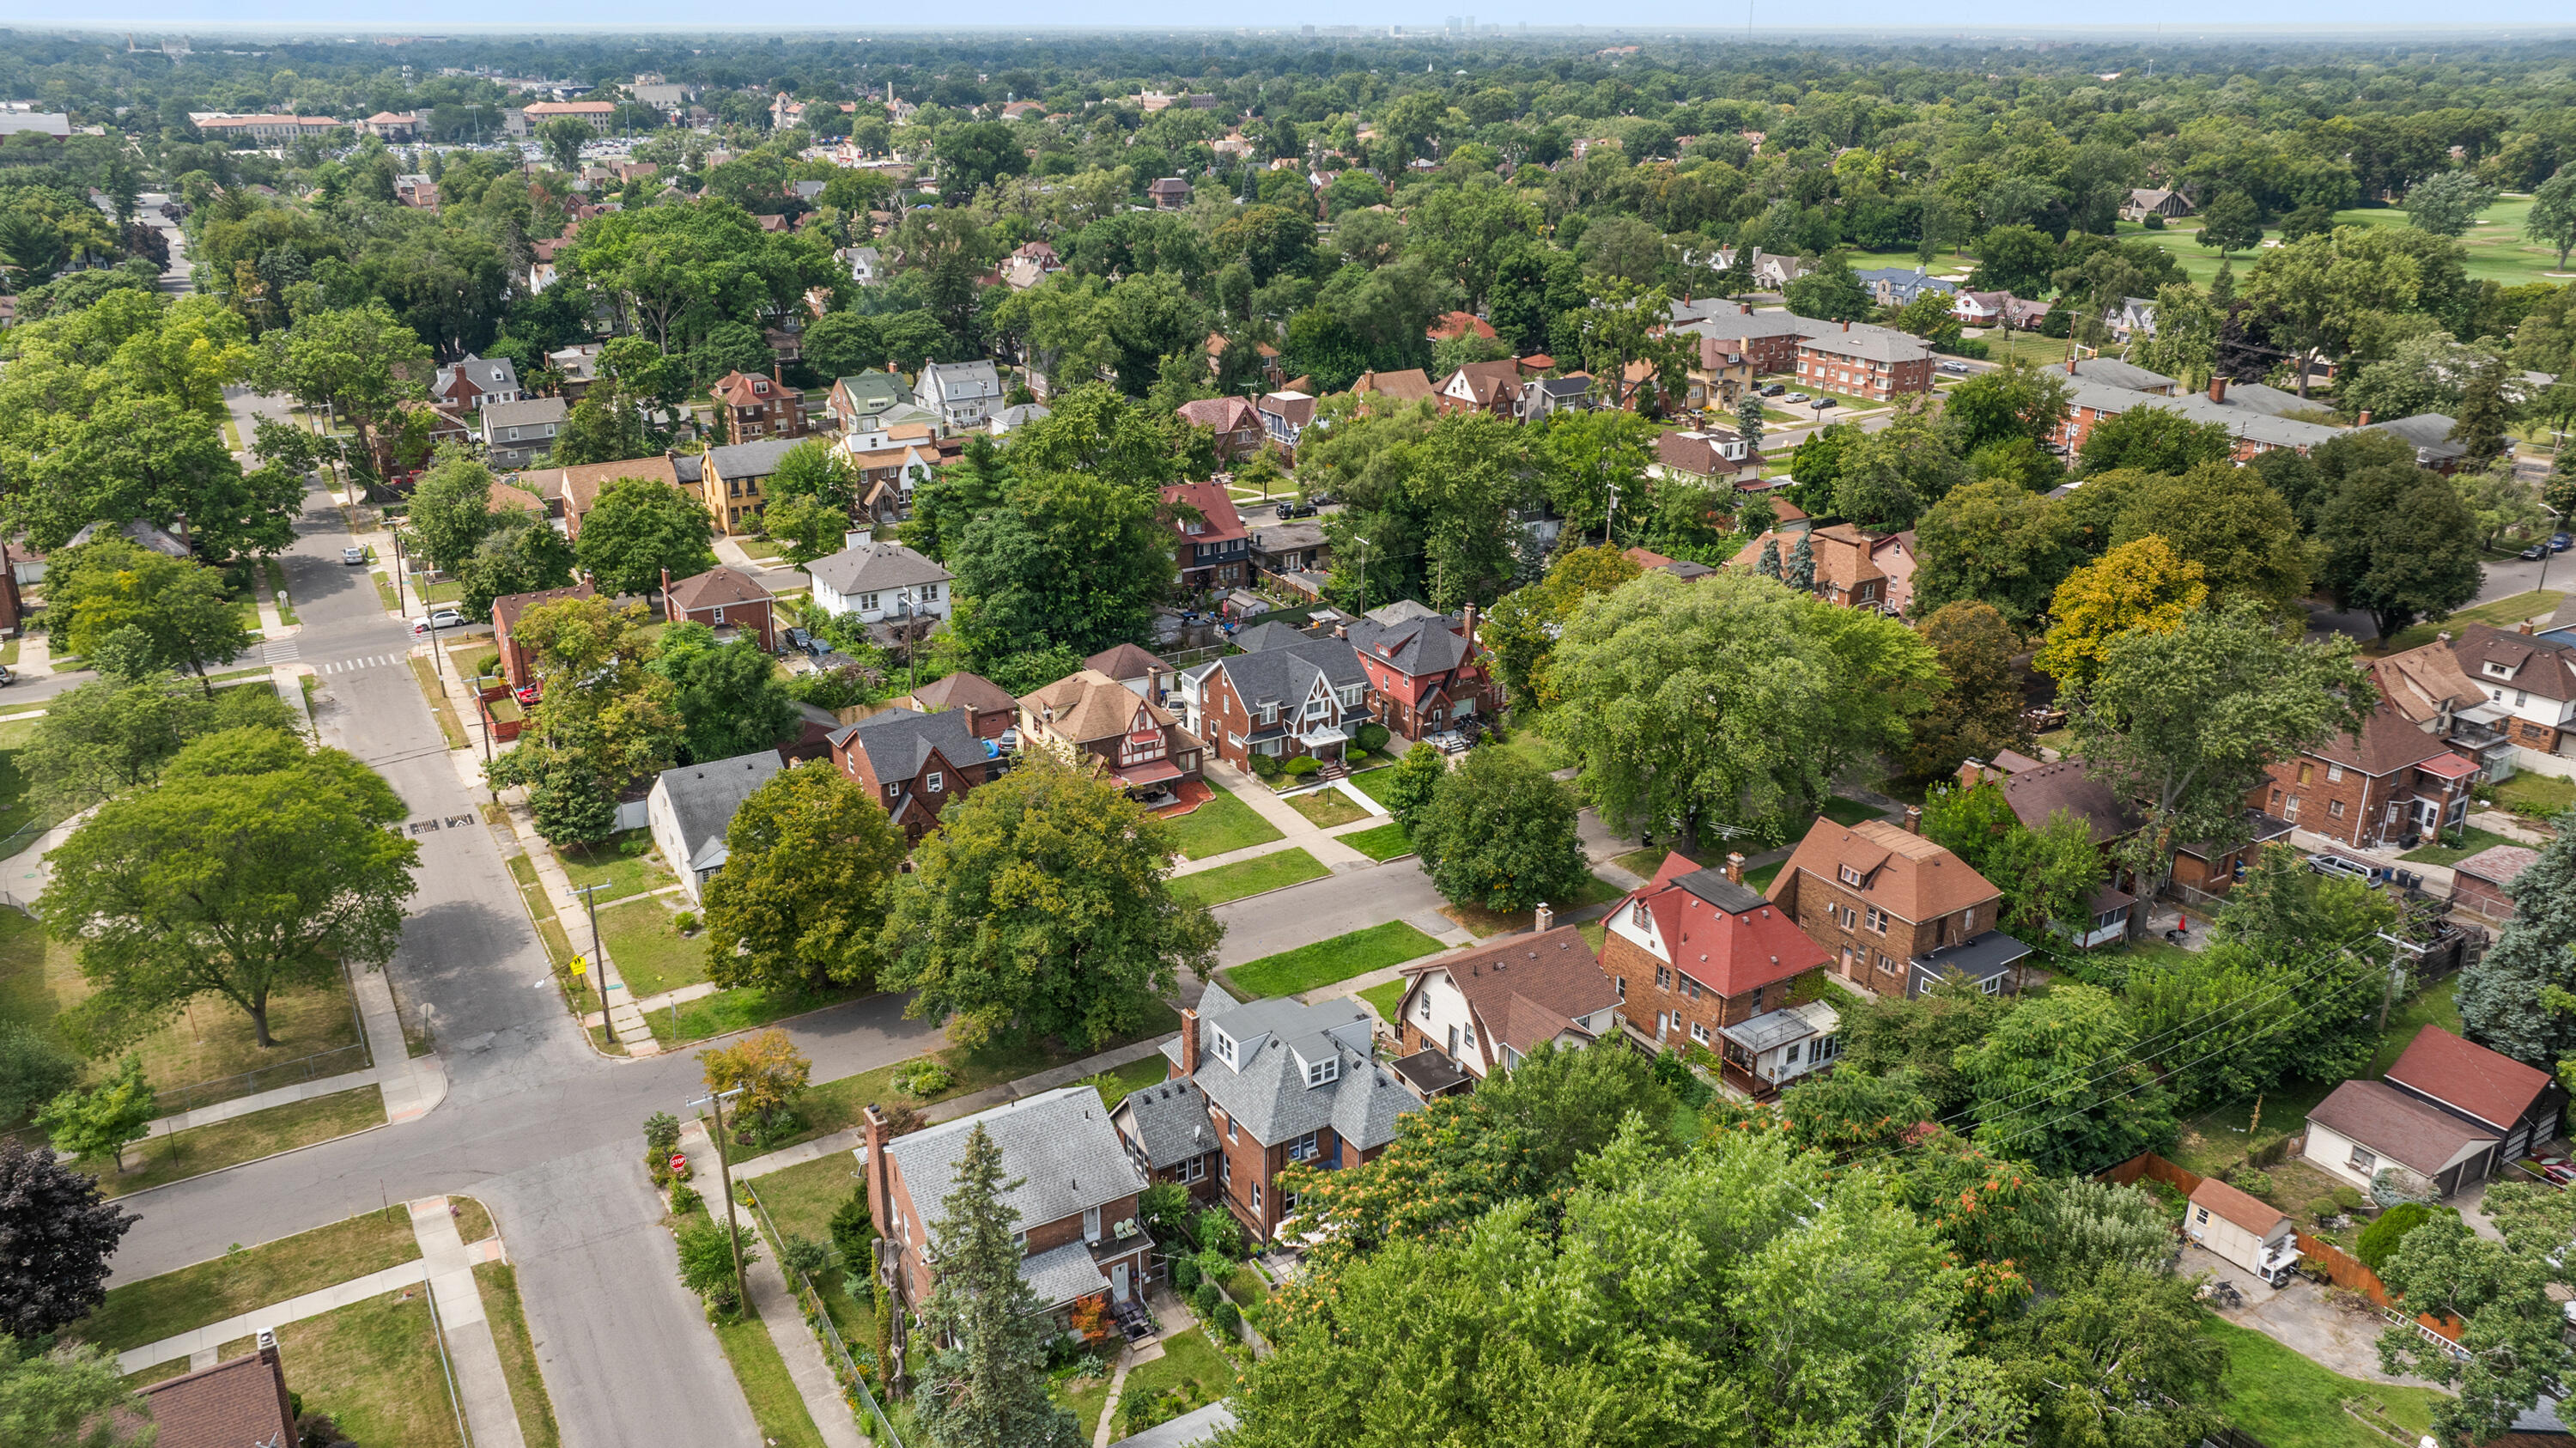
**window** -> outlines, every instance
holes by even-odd
[[[1262,1187],[1260,1182],[1256,1180],[1251,1185],[1251,1206],[1257,1212],[1261,1210],[1262,1202]]]
[[[1699,1021],[1691,1024],[1691,1036],[1694,1041],[1703,1045],[1708,1044],[1710,1036],[1707,1026]]]
[[[2209,1219],[2209,1210],[2205,1207],[2195,1207],[2194,1221],[2196,1225],[2206,1225]]]
[[[942,792],[944,788],[944,777],[941,772],[933,771],[928,774],[926,782],[927,791],[934,794]]]
[[[723,626],[725,622],[724,609],[720,606],[713,610],[712,623],[717,626]]]
[[[875,592],[868,592],[860,595],[859,604],[861,609],[871,611],[879,609],[880,605],[880,594]]]
[[[1287,1160],[1294,1162],[1312,1161],[1318,1157],[1317,1132],[1310,1131],[1287,1144]]]
[[[1862,883],[1862,877],[1859,871],[1855,868],[1846,864],[1839,867],[1838,874],[1843,884],[1859,887]]]
[[[1811,1044],[1810,1051],[1810,1060],[1814,1063],[1821,1063],[1839,1056],[1839,1035],[1828,1035]]]
[[[1670,985],[1670,972],[1668,967],[1658,965],[1656,969],[1656,984],[1659,989],[1668,989]]]
[[[2329,802],[2329,816],[2340,820],[2345,814],[2345,803],[2339,799]]]
[[[1889,917],[1885,911],[1874,905],[1867,909],[1866,926],[1873,933],[1885,934]]]
[[[1980,982],[1979,986],[1980,992],[1989,996],[1999,994],[2003,983],[2003,978],[2000,974],[1986,979]]]
[[[901,785],[890,783],[885,786],[885,793],[889,799],[899,797]]]
[[[1616,992],[1616,998],[1621,1002],[1625,1002],[1625,985],[1624,976],[1613,979]]]
[[[1339,1065],[1337,1058],[1307,1064],[1306,1070],[1306,1083],[1310,1088],[1337,1080]]]
[[[1229,1185],[1231,1180],[1230,1159],[1220,1156],[1219,1163],[1220,1179],[1222,1183]]]
[[[2302,761],[2298,768],[2298,783],[2304,786],[2312,782],[2314,767],[2312,762]]]
[[[1206,1156],[1192,1157],[1174,1168],[1172,1179],[1182,1183],[1193,1183],[1203,1179],[1206,1173]]]
[[[923,593],[924,600],[932,602],[939,601],[939,586],[936,582],[925,586]]]
[[[1260,722],[1265,725],[1276,724],[1278,717],[1278,705],[1275,701],[1263,702],[1260,708]]]
[[[2339,764],[2329,762],[2327,769],[2327,782],[2340,782],[2344,774],[2344,768]]]
[[[2366,1176],[2375,1175],[2377,1155],[2355,1143],[2347,1160],[2347,1165],[2352,1169]]]
[[[1354,684],[1341,687],[1338,691],[1338,703],[1345,708],[1357,707],[1361,701],[1362,685]]]
[[[1229,1066],[1238,1066],[1235,1040],[1221,1028],[1211,1026],[1209,1035],[1212,1053]]]
[[[1631,925],[1644,930],[1649,927],[1649,908],[1643,900],[1639,900],[1631,907]]]

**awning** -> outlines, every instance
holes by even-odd
[[[1147,762],[1112,771],[1113,775],[1128,787],[1140,787],[1178,780],[1183,772],[1168,759]]]
[[[1323,725],[1300,733],[1297,737],[1299,743],[1310,750],[1345,743],[1350,739],[1349,733],[1335,726]]]

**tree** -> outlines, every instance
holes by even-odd
[[[1948,392],[1941,419],[1952,434],[1955,450],[1969,456],[1990,445],[2025,439],[2038,444],[2050,443],[2067,419],[2071,408],[2069,387],[2059,375],[2012,356],[2000,368],[1966,379]],[[1926,293],[1936,303],[1945,299]]]
[[[101,677],[52,698],[18,765],[33,782],[34,796],[66,817],[155,781],[172,756],[193,739],[222,730],[244,728],[291,729],[293,717],[272,689],[225,689],[207,699],[156,673],[133,681]]]
[[[2528,239],[2554,249],[2557,257],[2556,270],[2566,271],[2571,251],[2576,251],[2576,171],[2562,167],[2535,191],[2532,205],[2526,217],[2525,234]]]
[[[2177,845],[2199,840],[2228,841],[2239,837],[2244,799],[2265,781],[2267,765],[2362,728],[2377,701],[2369,676],[2354,664],[2355,641],[2337,634],[2318,644],[2286,639],[2268,613],[2250,602],[2192,613],[2173,629],[2135,629],[2102,643],[2098,674],[2075,712],[2076,751],[2119,797],[2139,802],[2145,823],[2120,846],[2120,858],[2147,881],[2160,881]]]
[[[2413,227],[2440,237],[2457,238],[2468,231],[2480,213],[2495,203],[2498,194],[2468,170],[2451,170],[2436,173],[2410,187],[2402,204]]]
[[[2515,903],[2515,913],[2479,962],[2462,975],[2457,999],[2466,1031],[2474,1039],[2516,1059],[2549,1070],[2576,1054],[2576,1012],[2551,1009],[2544,999],[2547,990],[2576,988],[2576,811],[2557,817],[2555,836],[2505,890]]]
[[[568,587],[574,582],[576,556],[573,546],[560,532],[527,514],[515,514],[515,522],[489,533],[455,571],[462,593],[460,608],[469,618],[488,620],[496,598]]]
[[[2096,422],[2087,433],[2078,451],[2081,472],[2092,475],[2119,469],[2162,474],[2183,474],[2198,466],[2224,463],[2233,457],[2235,442],[2224,423],[2196,423],[2174,410],[2152,405],[2140,405]]]
[[[757,1136],[766,1138],[776,1117],[808,1084],[812,1065],[785,1032],[774,1027],[746,1037],[731,1046],[698,1052],[707,1088],[712,1094],[742,1090],[735,1109],[752,1114],[758,1122]]]
[[[917,1412],[935,1448],[980,1448],[1007,1443],[1022,1448],[1072,1448],[1078,1437],[1074,1415],[1051,1399],[1046,1371],[1048,1341],[1056,1331],[1020,1270],[1024,1253],[1016,1232],[1021,1214],[1005,1200],[1007,1183],[1000,1149],[980,1124],[970,1128],[941,1217],[930,1226],[940,1265],[931,1297],[922,1309],[923,1342],[935,1344],[918,1370]]]
[[[1983,994],[1974,983],[1948,976],[1913,999],[1890,996],[1869,999],[1843,1012],[1844,1064],[1838,1072],[1905,1077],[1916,1083],[1930,1103],[1929,1117],[1951,1117],[1967,1104],[1972,1092],[1958,1065],[1959,1052],[1987,1038],[2004,1012],[2013,1006],[2002,997]]]
[[[40,911],[54,937],[73,947],[96,993],[79,1011],[101,1041],[140,1036],[199,995],[218,995],[250,1015],[260,1047],[272,1046],[267,1006],[274,990],[320,984],[348,968],[384,962],[400,938],[404,902],[414,893],[418,846],[387,829],[410,811],[382,778],[345,752],[321,749],[289,767],[251,774],[191,774],[187,769],[202,751],[224,747],[223,735],[181,749],[168,766],[175,776],[145,792],[109,801],[58,849]]]
[[[710,1217],[692,1217],[674,1232],[680,1276],[685,1287],[720,1312],[736,1312],[742,1305],[737,1261],[743,1269],[758,1260],[760,1238],[756,1229],[747,1228],[738,1220],[719,1222]]]
[[[123,1170],[123,1148],[146,1135],[156,1114],[155,1093],[146,1079],[140,1057],[130,1054],[123,1057],[116,1071],[93,1086],[64,1090],[35,1114],[34,1123],[46,1132],[55,1150],[84,1161],[107,1155]]]
[[[490,501],[494,479],[484,464],[459,448],[444,448],[415,488],[407,527],[416,551],[440,571],[455,573],[498,524]]]
[[[799,716],[768,655],[753,636],[719,644],[711,627],[684,621],[667,627],[650,668],[673,685],[672,700],[684,722],[683,748],[690,761],[703,764],[774,747],[796,730]]]
[[[567,828],[582,828],[613,808],[614,795],[672,765],[686,729],[671,680],[645,666],[654,649],[640,604],[621,609],[605,598],[563,598],[525,610],[512,638],[526,647],[543,694],[515,751],[500,756],[487,770],[496,786],[526,784],[542,830],[550,816]],[[568,834],[567,839],[596,839],[608,832],[603,825],[597,834]]]
[[[2204,583],[2219,599],[2254,598],[2287,617],[2311,590],[2312,554],[2286,501],[2253,470],[2219,462],[2194,467],[2186,476],[2147,476],[2131,491],[2110,535],[2114,545],[2160,536],[2184,562],[2200,566]]]
[[[2403,312],[2415,305],[2424,278],[2420,265],[2391,228],[2341,227],[2266,250],[2247,277],[2242,300],[2274,322],[2274,346],[2285,342],[2302,352],[2341,356],[2354,327],[2369,314]],[[2300,395],[2304,398],[2308,368],[2298,372]]]
[[[1738,432],[1746,444],[1749,456],[1758,458],[1765,427],[1765,410],[1759,394],[1749,388],[1739,400],[1735,414]]]
[[[1659,429],[1637,413],[1613,409],[1562,412],[1549,420],[1534,451],[1542,469],[1547,494],[1571,530],[1583,536],[1606,526],[1614,499],[1628,506],[1631,521],[1645,500],[1647,465],[1654,460],[1653,444]]]
[[[2001,1015],[1986,1039],[1958,1051],[1958,1067],[1971,1089],[1977,1142],[1992,1152],[2031,1163],[2050,1173],[2090,1174],[2170,1142],[2176,1128],[2170,1098],[2150,1067],[2132,1056],[2139,1039],[2128,1007],[2114,994],[2093,985],[2059,981],[2046,995],[2025,998]]]
[[[2034,1448],[2086,1448],[2101,1444],[2176,1445],[2198,1442],[2218,1426],[2229,1350],[2205,1331],[2206,1311],[2194,1298],[2196,1282],[2150,1267],[2117,1267],[2039,1304],[2005,1330],[2006,1341],[1995,1349],[2003,1367],[1999,1387],[2033,1412],[2026,1441]]]
[[[425,381],[432,374],[430,350],[379,298],[357,307],[310,311],[297,316],[291,327],[271,331],[262,338],[263,354],[254,371],[254,381],[265,390],[289,392],[311,405],[329,405],[357,426],[364,455],[380,475],[390,462],[390,440],[386,430],[402,407],[425,396]]]
[[[2242,191],[2230,190],[2217,195],[2203,210],[2203,223],[2199,235],[2200,245],[2218,250],[2223,257],[2229,253],[2256,249],[2262,241],[2262,222],[2260,210],[2256,203]]]
[[[1569,789],[1526,760],[1498,749],[1473,750],[1460,768],[1444,774],[1429,805],[1411,817],[1407,834],[1444,898],[1499,913],[1519,912],[1549,900],[1572,900],[1591,873],[1576,830],[1579,805]]]
[[[1023,479],[1010,487],[1001,506],[965,524],[945,559],[956,580],[957,611],[951,623],[979,662],[1049,643],[1061,643],[1079,656],[1144,638],[1153,609],[1169,595],[1175,573],[1165,529],[1157,524],[1158,497],[1146,489],[1093,474],[1056,472]]]
[[[76,1083],[81,1071],[81,1060],[55,1041],[51,1034],[28,1022],[0,1021],[0,1120],[15,1121],[30,1117],[38,1108]]]
[[[1922,637],[1933,649],[1948,685],[1914,726],[1904,762],[1907,775],[1928,780],[1950,774],[1967,758],[1993,760],[2003,750],[2029,751],[2033,746],[2019,675],[2011,660],[2021,647],[2020,636],[1997,609],[1982,602],[1956,602],[1941,607],[1921,622]]]
[[[795,567],[842,550],[859,496],[859,476],[842,458],[818,439],[798,444],[780,458],[775,472],[765,481],[760,526],[771,537],[787,544],[786,556]]]
[[[1015,1029],[1088,1048],[1135,1027],[1153,995],[1173,991],[1179,968],[1207,975],[1220,931],[1204,908],[1175,900],[1163,873],[1174,849],[1169,828],[1128,801],[1117,784],[1043,757],[965,795],[915,851],[915,869],[896,881],[880,941],[883,986],[916,992],[906,1013],[948,1023],[952,1040],[972,1044]]]
[[[807,327],[802,343],[805,358],[821,373],[838,379],[886,366],[887,350],[883,334],[873,318],[857,312],[837,311],[818,318]]]
[[[0,1341],[34,1339],[77,1322],[103,1301],[110,1256],[139,1217],[103,1200],[94,1179],[57,1163],[50,1153],[10,1139],[0,1142]]]
[[[129,627],[140,631],[155,666],[194,671],[208,697],[214,692],[205,670],[249,651],[251,635],[228,600],[220,572],[189,559],[176,559],[110,536],[55,556],[48,573],[49,602],[62,612],[61,635],[68,653],[87,655],[110,633]]]
[[[1676,825],[1688,850],[1705,822],[1779,831],[1814,811],[1843,767],[1905,743],[1909,719],[1928,707],[1938,664],[1930,646],[1897,621],[1794,594],[1760,577],[1725,573],[1690,583],[1653,573],[1586,601],[1566,625],[1551,673],[1561,701],[1539,726],[1578,759],[1583,789],[1615,830]],[[1802,721],[1795,732],[1776,727],[1784,716]]]
[[[750,985],[777,991],[818,990],[829,984],[866,985],[876,973],[888,888],[905,859],[905,841],[885,811],[866,791],[824,761],[807,761],[773,776],[747,798],[726,830],[727,863],[705,887],[709,978],[724,986]]]
[[[580,153],[585,144],[594,139],[596,134],[587,120],[579,117],[559,117],[541,123],[536,129],[536,137],[542,149],[558,171],[577,175],[580,171]]]
[[[2045,296],[2051,274],[2060,263],[2060,249],[2048,234],[2028,225],[2012,224],[1989,228],[1977,242],[1978,263],[1966,284],[1972,289],[2009,291],[2020,295]]]
[[[1922,512],[1968,480],[1967,467],[1928,405],[1927,397],[1919,394],[1900,401],[1886,428],[1861,436],[1843,455],[1831,491],[1833,509],[1864,525],[1892,530],[1910,527]]]
[[[1563,624],[1587,595],[1615,588],[1644,571],[1637,562],[1615,547],[1606,545],[1565,551],[1551,566],[1545,579],[1507,593],[1496,602],[1477,639],[1492,661],[1492,667],[1511,698],[1544,704],[1549,696],[1546,675],[1556,638]],[[1680,481],[1669,477],[1657,483],[1657,497],[1677,489]]]
[[[20,478],[12,500],[33,547],[59,548],[87,524],[143,519],[169,530],[184,526],[193,545],[208,558],[227,561],[247,553],[275,553],[293,541],[293,520],[302,510],[304,482],[274,464],[246,474],[227,447],[216,419],[167,396],[114,393],[92,402],[85,398],[52,401],[52,406],[80,408],[75,415],[46,417],[52,436],[31,454],[18,451]]]
[[[1449,772],[1448,757],[1427,741],[1416,741],[1394,767],[1385,784],[1385,802],[1397,823],[1409,824],[1430,807],[1441,782]]]
[[[2404,464],[2364,468],[2348,475],[2327,504],[2315,530],[2325,554],[2320,578],[2340,609],[2369,611],[2383,639],[2425,616],[2441,617],[2475,598],[2484,581],[2479,524],[2451,482],[2430,471]]]
[[[158,1433],[141,1392],[127,1385],[113,1351],[86,1343],[68,1343],[44,1350],[32,1342],[0,1334],[0,1426],[11,1442],[37,1448],[150,1448]]]
[[[1819,319],[1850,322],[1866,319],[1876,311],[1875,304],[1851,272],[1848,262],[1836,255],[1814,270],[1789,282],[1783,298],[1792,314]]]
[[[2406,1234],[2381,1274],[2392,1292],[2402,1294],[2410,1308],[2463,1320],[2462,1356],[2430,1347],[2407,1328],[2383,1330],[2377,1346],[2384,1371],[2416,1373],[2457,1392],[2435,1404],[2432,1428],[2450,1442],[2493,1442],[2576,1367],[2576,1353],[2564,1342],[2564,1313],[2551,1291],[2570,1286],[2564,1246],[2576,1232],[2576,1214],[2563,1194],[2517,1181],[2499,1181],[2489,1189],[2484,1207],[2501,1241],[2482,1239],[2455,1215],[2439,1217]]]
[[[2460,411],[2447,438],[2460,442],[2467,448],[2466,465],[2478,468],[2507,453],[2512,441],[2505,430],[2511,419],[2511,408],[2506,392],[2506,363],[2501,356],[2487,358],[2472,374],[2463,391]]]
[[[2050,596],[2080,557],[2067,515],[2045,497],[2004,479],[1967,482],[1933,505],[1917,523],[1918,553],[1913,607],[1920,614],[1931,615],[1954,603],[1975,602],[1988,606],[2018,628],[2032,627],[2048,606]]]
[[[2179,626],[2186,615],[2201,605],[2208,593],[2201,566],[2181,559],[2162,538],[2149,536],[2116,547],[2095,562],[2074,570],[2057,588],[2049,605],[2053,622],[2033,661],[2034,668],[2057,679],[2064,690],[2082,690],[2091,684],[2111,641],[2134,631],[2167,631]]]
[[[584,516],[576,553],[581,567],[612,593],[650,594],[659,589],[665,571],[674,579],[695,576],[717,565],[712,548],[713,520],[704,505],[671,484],[654,479],[620,477],[602,487],[592,510]]]

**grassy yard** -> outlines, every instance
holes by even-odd
[[[1348,777],[1350,784],[1382,805],[1388,804],[1387,788],[1393,782],[1394,774],[1391,768],[1361,771]]]
[[[765,1443],[776,1448],[822,1448],[822,1438],[767,1329],[757,1315],[747,1311],[739,1316],[714,1323],[714,1331],[750,1404],[757,1428]]]
[[[1439,941],[1403,921],[1394,921],[1246,963],[1223,973],[1231,990],[1241,999],[1290,995],[1438,952],[1443,948]]]
[[[1885,817],[1885,812],[1875,807],[1838,796],[1831,796],[1824,801],[1821,812],[1824,817],[1847,827],[1871,820]]]
[[[134,1144],[124,1153],[131,1170],[120,1170],[104,1162],[94,1164],[102,1195],[121,1196],[385,1124],[381,1088],[374,1084],[265,1110]]]
[[[2241,1101],[2218,1107],[2184,1123],[2179,1141],[2165,1156],[2204,1176],[2240,1160],[2252,1150],[2304,1129],[2306,1114],[2340,1083],[2290,1080],[2262,1095],[2260,1123],[2254,1120],[2255,1101]],[[2391,1064],[2426,1024],[2437,1025],[2456,1033],[2462,1028],[2455,1001],[2458,979],[2455,973],[2393,1007],[2371,1064],[2357,1078],[2375,1078]],[[2273,1203],[2295,1213],[2316,1193],[2276,1180]],[[2154,945],[2156,953],[2172,948]],[[2133,945],[2131,953],[2146,953]]]
[[[1632,851],[1614,858],[1611,863],[1644,879],[1652,879],[1670,853],[1678,853],[1661,846],[1657,846]]]
[[[421,1254],[407,1213],[398,1205],[390,1211],[372,1212],[156,1276],[110,1288],[102,1305],[69,1331],[84,1341],[122,1352],[270,1304],[417,1259]]]
[[[1094,1441],[1100,1414],[1106,1403],[1110,1379],[1106,1366],[1099,1374],[1057,1382],[1054,1391],[1056,1400],[1075,1414],[1079,1427],[1079,1442],[1087,1443]]]
[[[2444,1395],[2434,1390],[2368,1382],[2341,1376],[2266,1335],[2211,1316],[2201,1330],[2227,1346],[2229,1364],[2222,1378],[2221,1412],[2228,1422],[2273,1448],[2386,1448],[2387,1441],[2341,1408],[2347,1398],[2368,1397],[2384,1405],[2392,1419],[2419,1434],[2429,1427],[2432,1405]]]
[[[276,1328],[280,1355],[306,1410],[328,1413],[353,1441],[433,1448],[462,1444],[427,1296],[416,1291],[406,1300],[390,1294],[355,1303],[318,1317]]]
[[[560,1432],[541,1373],[512,1264],[505,1262],[486,1262],[472,1268],[489,1319],[526,1448],[559,1448]]]
[[[1169,1079],[1169,1062],[1159,1050],[1133,1062],[1098,1074],[1093,1080],[1106,1108],[1113,1109],[1130,1093]]]
[[[1377,1012],[1380,1018],[1391,1025],[1395,1024],[1395,1015],[1408,982],[1399,978],[1357,993],[1360,998],[1370,1004]]]
[[[1328,829],[1369,817],[1369,812],[1337,788],[1329,788],[1287,799],[1287,803],[1302,816],[1319,827]]]
[[[2559,589],[2529,591],[2461,610],[2440,621],[2422,621],[2384,640],[2366,643],[2365,651],[2380,654],[2393,653],[2431,643],[2441,632],[2459,633],[2464,625],[2476,623],[2509,630],[2525,620],[2551,613],[2566,595]]]
[[[661,863],[648,830],[636,828],[592,845],[567,847],[556,852],[572,887],[578,889],[596,884],[607,886],[596,897],[603,903],[642,894],[674,883],[676,877]],[[630,854],[631,846],[642,847]]]
[[[1500,913],[1469,905],[1452,904],[1443,907],[1442,913],[1457,921],[1480,939],[1501,933],[1531,929],[1534,923],[1534,911]],[[1595,875],[1587,875],[1583,886],[1572,899],[1549,902],[1559,914],[1617,899],[1625,892],[1619,887]]]
[[[855,1157],[848,1153],[837,1153],[753,1178],[761,1203],[780,1232],[820,1240],[828,1240],[828,1220],[862,1188]]]
[[[489,1210],[477,1199],[466,1196],[449,1196],[450,1209],[462,1241],[469,1245],[497,1235]]]
[[[1283,838],[1281,832],[1221,785],[1209,779],[1213,797],[1193,811],[1169,822],[1178,850],[1184,858],[1196,860]]]
[[[1212,906],[1327,875],[1329,871],[1304,848],[1293,848],[1197,873],[1175,877],[1169,882],[1173,896],[1186,902]]]
[[[1786,865],[1785,860],[1755,869],[1746,870],[1742,881],[1749,888],[1763,893]]]
[[[1498,747],[1515,754],[1539,769],[1550,772],[1571,766],[1577,762],[1571,755],[1539,733],[1537,713],[1531,711],[1526,717],[1516,716],[1507,741],[1499,745],[1488,745],[1483,747]]]
[[[1141,1403],[1166,1391],[1177,1390],[1183,1398],[1182,1412],[1188,1411],[1233,1393],[1238,1377],[1232,1364],[1208,1340],[1203,1327],[1166,1339],[1164,1356],[1130,1371],[1121,1390],[1121,1423],[1115,1431],[1124,1436],[1130,1431],[1123,1419],[1128,1403]]]
[[[2426,845],[2399,857],[2402,861],[2448,866],[2493,846],[2517,843],[2503,836],[2473,827],[2463,827],[2456,839],[2446,834],[2442,843]]]
[[[805,993],[746,987],[725,990],[679,1005],[676,1014],[665,1007],[644,1013],[656,1040],[666,1048],[767,1025],[852,998],[852,991]],[[586,928],[581,938],[586,947]],[[618,949],[612,940],[611,953]],[[596,1008],[594,999],[587,1008]]]
[[[2576,779],[2555,777],[2526,771],[2500,783],[2480,787],[2481,798],[2492,797],[2497,804],[2508,809],[2521,805],[2533,806],[2553,816],[2576,806]]]
[[[1382,862],[1412,853],[1413,849],[1404,826],[1393,821],[1373,828],[1335,837],[1342,843],[1361,852],[1373,860]]]
[[[706,979],[706,940],[702,937],[683,937],[675,924],[676,911],[659,898],[651,898],[599,910],[597,918],[599,935],[620,977],[638,1000]],[[575,918],[575,939],[588,943],[587,921]],[[666,897],[681,906],[687,903],[678,897]]]

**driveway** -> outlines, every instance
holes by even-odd
[[[2251,1273],[2195,1244],[2186,1246],[2178,1270],[2185,1276],[2202,1275],[2233,1283],[2245,1299],[2242,1307],[2219,1310],[2218,1315],[2234,1324],[2263,1333],[2336,1373],[2362,1381],[2420,1387],[2436,1386],[2417,1377],[2380,1372],[2376,1344],[2387,1321],[2365,1298],[2354,1298],[2363,1305],[2358,1312],[2338,1306],[2325,1289],[2296,1275],[2278,1291],[2265,1285]]]

